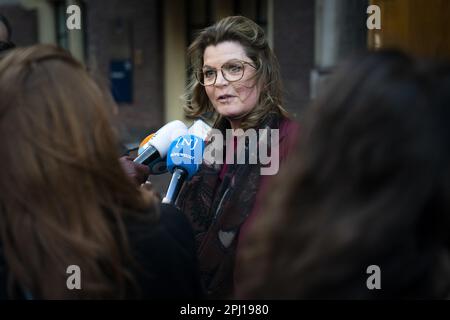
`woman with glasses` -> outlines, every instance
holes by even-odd
[[[256,23],[244,17],[235,16],[225,18],[200,32],[188,49],[188,54],[193,71],[186,95],[186,114],[193,118],[213,114],[214,126],[226,136],[226,130],[237,129],[247,130],[252,129],[279,129],[279,144],[270,147],[279,149],[279,160],[283,161],[294,141],[297,125],[287,118],[287,113],[282,107],[280,74],[277,59],[269,46],[262,29]],[[261,164],[232,164],[225,161],[221,164],[204,162],[198,173],[181,191],[177,204],[186,213],[194,227],[203,283],[210,298],[225,298],[232,296],[234,288],[233,283],[236,256],[241,238],[245,235],[245,230],[257,214],[258,200],[262,193],[257,193],[269,178],[260,174]],[[236,143],[233,139],[225,148],[224,155],[231,151],[236,151]],[[248,143],[244,152],[249,154]]]

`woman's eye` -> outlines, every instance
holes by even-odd
[[[235,73],[240,73],[242,70],[242,66],[237,64],[230,64],[225,67],[225,68],[228,72]]]
[[[205,70],[203,73],[205,78],[213,78],[215,76],[215,72],[212,70]]]

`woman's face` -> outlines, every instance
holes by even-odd
[[[255,79],[253,77],[256,71],[253,61],[247,56],[242,45],[236,42],[228,41],[214,45],[210,45],[205,49],[203,59],[203,74],[213,74],[215,69],[217,74],[215,83],[212,85],[205,86],[206,94],[217,112],[230,120],[233,128],[239,127],[240,120],[256,106],[259,96],[259,90],[255,84]],[[241,80],[231,82],[234,73],[239,72],[241,66],[243,69],[243,76]],[[232,75],[228,77],[228,81],[219,70],[224,66],[224,73]]]

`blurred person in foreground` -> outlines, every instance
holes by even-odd
[[[51,46],[40,45],[32,47],[12,50],[0,62],[0,143],[2,150],[0,180],[0,298],[36,299],[123,298],[200,298],[201,294],[192,230],[186,218],[176,209],[166,205],[160,206],[157,198],[145,188],[141,188],[127,176],[120,164],[115,131],[111,128],[111,120],[115,106],[110,95],[93,81],[84,68],[65,51]],[[66,271],[73,264],[81,269],[81,290],[69,290],[66,283],[69,276]]]
[[[239,298],[264,299],[337,299],[448,298],[450,287],[450,148],[450,67],[420,63],[401,53],[389,51],[371,54],[342,70],[323,96],[316,101],[305,118],[302,139],[293,159],[280,174],[265,204],[261,217],[253,227],[241,252],[242,264]],[[367,282],[372,273],[366,273],[370,265],[379,266],[381,290],[368,290]]]

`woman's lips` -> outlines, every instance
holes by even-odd
[[[216,99],[220,102],[228,102],[232,99],[236,97],[232,95],[222,95],[220,96]]]

